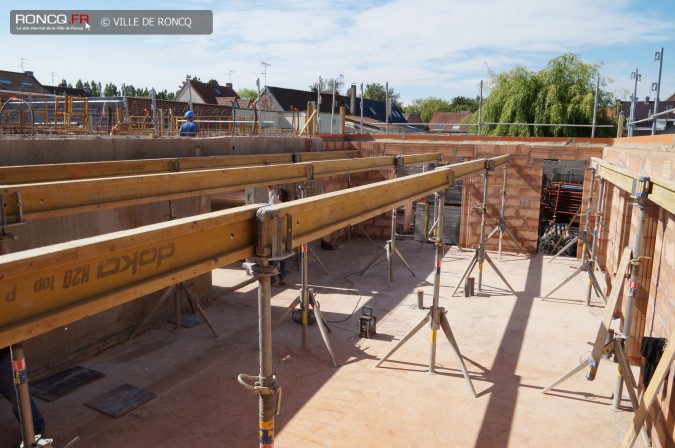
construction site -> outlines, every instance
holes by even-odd
[[[22,122],[20,134],[0,138],[2,201],[0,248],[0,347],[10,347],[21,423],[8,404],[0,407],[0,446],[109,447],[131,446],[306,447],[539,447],[675,446],[674,356],[675,300],[675,136],[661,135],[614,138],[547,138],[345,133],[344,107],[335,133],[324,133],[303,114],[306,133],[276,134],[243,123],[197,138],[168,137],[163,134],[111,135],[110,129],[78,135],[30,135]],[[31,396],[47,422],[43,434],[37,434],[31,413]],[[270,204],[271,190],[289,192],[289,201]],[[161,120],[174,136],[176,124],[164,116]]]

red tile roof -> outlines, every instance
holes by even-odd
[[[461,112],[434,112],[428,124],[429,128],[432,132],[468,133],[472,128],[468,126],[460,125],[461,123],[465,123],[472,114],[473,112],[463,111]]]

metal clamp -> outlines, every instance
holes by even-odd
[[[248,390],[257,395],[264,396],[276,395],[277,399],[275,409],[275,413],[278,417],[280,414],[280,409],[282,393],[282,388],[275,385],[276,377],[274,374],[271,378],[262,378],[265,380],[272,379],[272,386],[261,386],[261,377],[244,374],[240,374],[238,377],[238,382]]]
[[[169,164],[169,168],[170,172],[181,172],[180,159],[173,159],[175,160],[171,160]]]
[[[10,222],[8,219],[7,210],[6,206],[5,201],[0,198],[0,226],[5,227],[13,225],[24,224],[23,211],[21,196],[19,192],[15,192],[16,210],[15,220]]]
[[[651,259],[653,257],[644,256],[640,256],[638,257],[630,260],[630,264],[632,265],[639,266],[643,262]]]
[[[652,193],[652,183],[649,176],[641,176],[638,178],[633,180],[632,190],[631,194],[631,198],[640,199],[646,199],[648,195]]]
[[[487,159],[485,163],[485,168],[487,172],[491,172],[495,171],[496,167],[496,163],[494,159]]]
[[[253,262],[246,262],[242,265],[249,275],[258,277],[265,276],[273,276],[278,274],[278,269],[274,266],[268,266],[264,268],[260,266],[260,264]]]
[[[293,153],[292,156],[292,162],[294,163],[298,163],[302,162],[302,154],[300,153]]]
[[[404,168],[405,164],[405,160],[403,156],[399,155],[398,155],[394,157],[395,161],[395,166],[397,169],[401,169]]]
[[[454,171],[450,170],[448,176],[448,184],[449,188],[450,188],[454,187],[455,183],[455,175]]]

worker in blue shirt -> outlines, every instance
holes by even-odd
[[[179,132],[179,136],[184,137],[196,137],[200,130],[198,125],[194,121],[194,113],[191,111],[187,111],[184,115],[186,122],[181,125]]]

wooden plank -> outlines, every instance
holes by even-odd
[[[633,180],[641,177],[641,174],[612,164],[601,159],[595,158],[591,158],[591,167],[595,168],[597,175],[610,182],[628,193],[632,193],[633,184]],[[671,213],[675,213],[675,182],[655,176],[649,176],[652,187],[652,192],[648,195],[648,199]]]
[[[648,386],[640,401],[631,425],[624,438],[621,444],[621,448],[629,448],[633,446],[641,429],[646,421],[649,410],[660,389],[663,384],[675,358],[675,329],[673,329],[665,349]]]
[[[258,213],[260,224],[257,253],[263,257],[272,254],[274,218],[278,217],[282,219],[282,229],[286,229],[287,216],[292,215],[292,248],[318,238],[343,227],[355,224],[401,205],[412,198],[418,198],[449,187],[454,174],[454,181],[485,170],[487,159],[479,159],[474,161],[455,164],[428,172],[385,181],[341,191],[325,194],[286,203],[265,207]],[[497,158],[501,164],[508,162],[508,155],[503,158]]]
[[[281,211],[293,213],[295,246],[350,223],[355,223],[388,210],[405,201],[445,188],[453,177],[462,178],[485,170],[486,158],[454,165],[428,172],[282,204],[268,206],[250,205],[84,239],[0,256],[0,346],[8,346],[122,304],[230,263],[255,255],[256,242],[262,248],[271,236],[258,234],[261,218],[265,232],[269,227],[268,219]]]
[[[612,281],[610,294],[607,301],[603,318],[592,349],[591,357],[597,364],[600,360],[603,354],[603,349],[606,342],[608,331],[614,316],[621,292],[623,284],[632,255],[632,251],[630,247],[626,247],[623,251],[620,260],[620,264],[615,276]]]
[[[137,298],[252,255],[255,245],[257,226],[255,218],[259,205],[250,205],[105,235],[0,256],[0,346],[7,346],[133,300]]]
[[[355,150],[341,151],[244,155],[239,156],[235,155],[195,157],[168,158],[74,163],[12,166],[0,167],[0,183],[5,185],[49,182],[56,181],[160,173],[241,166],[280,164],[288,164],[298,160],[303,162],[336,159],[355,158],[359,152]]]
[[[297,182],[314,178],[392,167],[396,165],[396,157],[390,156],[370,158],[326,160],[322,161],[219,169],[117,177],[13,185],[0,189],[8,224],[19,222],[21,209],[23,219],[29,220],[105,209],[209,194],[271,184]]]

